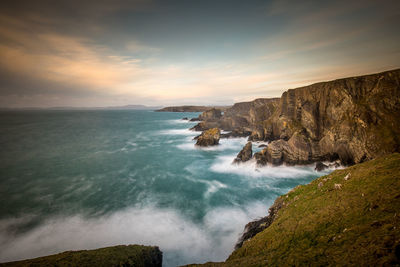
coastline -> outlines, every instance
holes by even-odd
[[[242,157],[236,165],[232,165],[232,158],[223,164],[229,164],[239,170],[245,167],[253,168],[254,173],[262,173],[266,164],[276,171],[287,166],[310,166],[319,162],[331,168],[337,168],[337,163],[329,166],[329,162],[340,160],[341,164],[351,166],[345,169],[335,171],[329,175],[315,179],[307,185],[297,187],[277,199],[267,216],[247,224],[243,235],[236,248],[228,259],[229,264],[243,263],[242,259],[248,257],[249,248],[256,242],[265,242],[269,239],[259,239],[276,228],[281,214],[289,211],[286,207],[290,206],[290,214],[295,214],[299,220],[304,219],[295,207],[298,200],[304,198],[312,202],[318,194],[321,201],[328,201],[325,196],[341,197],[343,192],[357,192],[364,184],[353,184],[368,180],[368,170],[378,174],[371,187],[363,187],[363,189],[377,192],[381,189],[374,183],[384,176],[392,183],[398,167],[398,154],[394,153],[400,149],[398,137],[399,125],[395,119],[399,114],[398,106],[399,100],[399,81],[400,69],[378,74],[332,81],[290,90],[282,95],[282,99],[257,99],[250,102],[238,103],[223,111],[214,108],[206,110],[197,118],[200,122],[192,128],[193,132],[202,132],[215,128],[224,130],[217,139],[230,141],[237,137],[247,138],[251,142],[247,149],[244,141],[243,153],[252,146],[251,156]],[[386,246],[390,253],[388,261],[397,261],[393,253],[400,249],[397,240],[391,240]],[[326,124],[320,122],[324,117],[321,108],[327,113],[342,109],[341,116],[327,118],[330,123]],[[391,209],[389,213],[396,219],[398,203],[388,201],[384,209]],[[306,105],[311,98],[315,98],[319,101],[332,102],[336,105]],[[211,146],[204,148],[196,148],[194,140],[190,139],[191,149],[210,150],[218,150],[222,145]],[[223,184],[215,182],[202,181],[209,186],[211,191],[223,188]],[[373,221],[368,221],[369,227],[384,226],[386,222],[379,222],[378,217],[372,217]],[[363,84],[363,92],[354,91],[352,96],[349,91],[358,89],[355,80]],[[335,99],[325,96],[333,90],[341,96]],[[348,176],[348,170],[360,170],[362,174]],[[266,258],[262,256],[245,263],[250,265]],[[369,208],[379,207],[379,200],[373,200],[378,203],[368,202]],[[397,202],[397,185],[390,196]],[[329,239],[339,235],[338,233],[319,243],[330,243],[335,240]],[[176,134],[173,129],[159,131],[171,135]],[[262,142],[259,151],[254,150],[255,142]],[[392,92],[390,97],[381,95],[388,90]],[[304,242],[311,242],[318,237],[311,233],[312,238]],[[350,185],[350,191],[344,191],[346,183]],[[397,235],[397,227],[388,229]],[[345,217],[347,214],[337,213],[336,217]],[[320,206],[315,212],[323,210],[325,206]],[[300,108],[291,102],[303,104]],[[382,100],[385,104],[384,110],[380,105]],[[376,141],[371,145],[371,138]],[[390,224],[397,226],[397,221]],[[340,87],[345,83],[348,87]],[[288,202],[281,198],[289,198]],[[131,144],[132,151],[136,148]],[[376,131],[379,127],[383,131]],[[148,138],[142,141],[149,142]],[[179,149],[186,150],[178,145]],[[255,249],[252,253],[258,254]],[[271,258],[266,259],[273,262]],[[258,249],[258,245],[253,245]]]

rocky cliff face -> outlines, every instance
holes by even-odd
[[[252,142],[248,142],[244,147],[238,154],[236,158],[234,159],[233,163],[238,163],[245,162],[251,159],[252,157]]]
[[[216,127],[233,132],[225,137],[234,136],[249,136],[249,140],[271,141],[267,148],[254,155],[257,161],[261,165],[268,163],[278,165],[284,162],[288,164],[305,164],[317,161],[340,159],[342,163],[347,164],[359,163],[368,160],[390,153],[400,151],[400,69],[376,74],[342,79],[326,82],[289,90],[283,93],[281,98],[265,99],[257,99],[253,101],[234,104],[231,108],[226,109],[222,116],[210,119],[205,116],[203,121],[194,127],[195,130],[204,130]]]
[[[263,133],[255,135],[261,140],[278,140],[271,143],[272,149],[267,149],[265,155],[279,163],[283,161],[289,163],[305,163],[320,160],[340,158],[343,163],[348,164],[357,163],[400,150],[400,69],[382,73],[357,77],[341,79],[333,81],[314,84],[309,86],[289,90],[282,95],[278,109],[271,117],[263,122]]]
[[[202,121],[192,129],[199,131],[203,131],[208,129],[217,127],[227,131],[233,131],[232,136],[247,136],[254,132],[262,131],[262,122],[268,119],[274,112],[279,105],[279,98],[275,98],[269,99],[265,98],[261,98],[253,101],[237,103],[223,112],[222,116],[215,111],[207,111],[198,117],[204,121]]]

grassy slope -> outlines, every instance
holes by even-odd
[[[279,210],[277,218],[270,227],[266,229],[244,244],[242,248],[235,250],[225,263],[208,263],[207,266],[263,266],[267,265],[276,266],[301,265],[324,266],[348,265],[365,266],[400,265],[400,154],[397,153],[341,170],[335,171],[327,176],[321,177],[306,185],[297,187],[286,195],[280,197],[280,201],[284,201],[284,207]],[[341,184],[341,189],[335,189],[335,184]],[[347,174],[351,174],[349,180],[343,179]]]
[[[69,251],[49,256],[26,260],[0,264],[0,266],[133,266],[140,267],[161,266],[162,258],[161,253],[157,247],[152,247],[136,245],[130,245],[126,246],[123,245],[92,250]]]

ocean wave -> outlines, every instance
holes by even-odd
[[[178,148],[182,150],[193,150],[214,151],[234,150],[239,152],[246,143],[247,139],[245,137],[241,138],[228,138],[220,139],[219,144],[219,145],[212,146],[206,147],[195,146],[195,140],[190,139],[186,139],[186,142],[182,144],[177,145]]]
[[[158,134],[163,135],[186,135],[195,136],[199,134],[200,133],[187,129],[170,129],[166,130],[163,130],[158,132]]]
[[[193,125],[197,123],[198,122],[193,122],[189,120],[177,119],[173,119],[175,120],[166,120],[165,122],[169,124],[193,124]]]
[[[316,172],[314,169],[316,164],[297,166],[287,166],[283,165],[279,166],[265,166],[259,167],[254,159],[238,164],[231,164],[236,156],[237,155],[225,155],[217,157],[216,161],[211,165],[210,170],[217,173],[228,173],[250,177],[286,178],[297,178],[302,176],[311,175],[315,176]],[[332,171],[332,168],[318,174],[324,175]]]
[[[42,256],[69,250],[93,249],[101,247],[128,244],[158,245],[164,254],[163,266],[176,266],[195,262],[200,263],[208,261],[223,261],[230,254],[237,239],[247,222],[266,214],[266,203],[256,202],[243,208],[235,207],[220,207],[208,211],[202,222],[196,224],[175,210],[171,209],[162,209],[153,207],[131,208],[108,215],[96,218],[87,218],[81,215],[66,217],[58,217],[49,219],[38,227],[28,232],[18,235],[5,231],[5,227],[0,227],[0,261],[2,262]],[[9,226],[12,221],[7,221],[3,219],[0,224]],[[23,219],[18,219],[19,224]]]
[[[185,179],[195,183],[202,183],[206,185],[207,186],[207,190],[205,191],[204,196],[205,198],[209,198],[212,194],[223,188],[225,188],[229,187],[225,184],[219,181],[215,180],[209,180],[199,179],[195,179],[190,176],[185,176]],[[189,168],[186,168],[186,170],[189,170]]]

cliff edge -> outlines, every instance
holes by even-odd
[[[321,177],[304,186],[298,186],[287,194],[278,198],[273,206],[273,215],[253,223],[261,227],[266,227],[254,235],[246,234],[249,238],[242,240],[242,246],[233,252],[225,262],[190,266],[353,266],[392,266],[400,264],[400,153],[395,153],[344,169],[335,171],[329,175]]]
[[[282,94],[281,98],[267,99],[259,99],[249,102],[238,103],[227,109],[220,118],[205,119],[192,129],[201,131],[211,128],[218,127],[226,131],[232,131],[228,136],[249,136],[249,140],[256,141],[270,141],[268,147],[254,156],[260,166],[269,163],[275,165],[284,164],[308,164],[314,162],[328,160],[332,161],[338,159],[345,165],[350,165],[373,159],[380,156],[400,151],[400,69],[375,74],[340,79],[288,90]]]
[[[120,246],[109,247],[92,250],[68,251],[53,255],[31,259],[4,263],[0,263],[0,266],[8,267],[39,266],[91,266],[123,266],[130,267],[128,266],[143,267],[162,267],[162,253],[158,247],[153,247],[137,245],[118,245]]]

